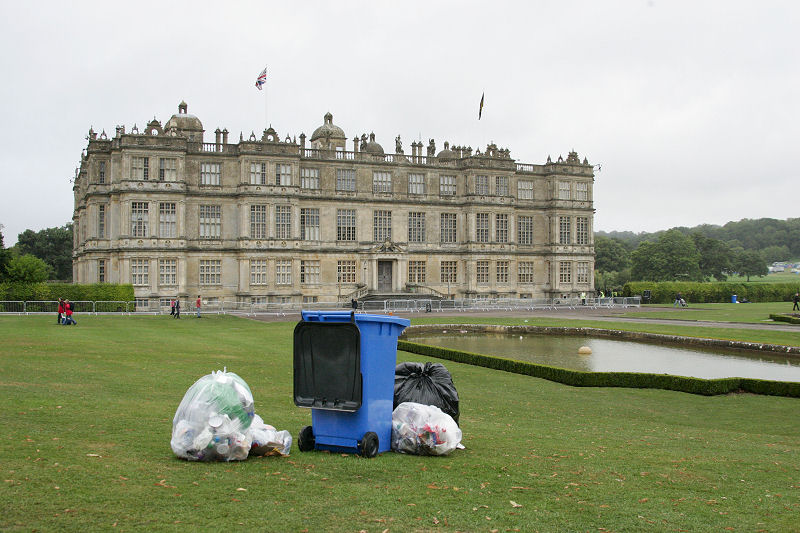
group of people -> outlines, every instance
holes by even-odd
[[[180,300],[178,299],[173,299],[170,301],[171,307],[171,311],[170,315],[174,318],[180,319]]]
[[[58,298],[58,324],[63,325],[76,325],[77,323],[73,317],[74,307],[74,303],[66,299]]]
[[[172,299],[170,303],[171,303],[171,312],[170,314],[172,317],[180,319],[180,299]],[[202,318],[201,313],[202,301],[200,295],[198,295],[195,304],[197,318]]]

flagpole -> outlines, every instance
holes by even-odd
[[[255,86],[260,90],[264,90],[264,108],[265,130],[266,131],[268,124],[268,99],[266,83],[267,75],[267,69],[266,66],[257,78]]]

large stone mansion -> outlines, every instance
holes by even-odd
[[[406,155],[398,135],[393,153],[386,153],[373,135],[355,136],[350,142],[329,113],[307,141],[306,136],[281,138],[270,126],[261,137],[240,135],[238,143],[229,142],[227,130],[216,129],[214,142],[205,142],[202,122],[182,103],[165,125],[154,119],[141,131],[118,126],[112,139],[91,130],[74,184],[74,282],[132,283],[138,303],[156,305],[174,297],[194,298],[199,293],[208,301],[269,302],[335,302],[375,294],[415,292],[455,298],[550,298],[589,292],[593,286],[593,167],[575,153],[541,165],[516,163],[507,150],[491,144],[482,151],[446,143],[437,154],[434,139],[427,144],[412,142]]]

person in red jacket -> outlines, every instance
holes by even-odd
[[[58,324],[62,324],[63,320],[63,315],[65,311],[64,306],[64,301],[61,297],[58,300]]]
[[[68,300],[65,300],[64,304],[65,312],[65,318],[63,324],[66,325],[76,325],[77,323],[73,318],[74,304]]]
[[[201,298],[199,294],[196,301],[196,308],[197,318],[201,318]]]

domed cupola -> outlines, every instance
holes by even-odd
[[[188,106],[183,100],[178,107],[178,113],[173,115],[167,122],[164,127],[164,131],[175,130],[178,135],[187,137],[191,141],[198,142],[202,142],[204,129],[201,122],[198,117],[188,114]]]
[[[456,153],[449,149],[449,142],[444,142],[444,149],[438,153],[437,158],[441,161],[447,161],[452,160],[457,158]]]
[[[332,120],[333,118],[332,114],[329,112],[324,115],[324,123],[313,132],[310,140],[312,148],[323,149],[328,149],[345,148],[346,137],[344,131],[339,127],[333,124]]]
[[[366,145],[364,152],[365,151],[371,154],[378,155],[384,155],[384,150],[380,144],[375,141],[375,134],[371,133],[369,137],[369,141]]]

